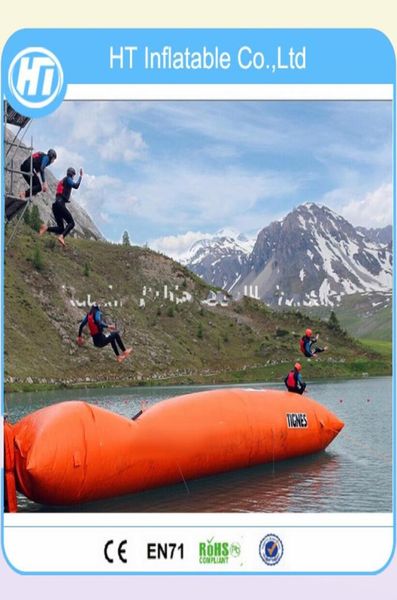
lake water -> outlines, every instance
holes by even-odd
[[[345,427],[325,451],[311,456],[231,472],[135,494],[64,508],[37,505],[20,495],[18,501],[21,511],[70,512],[340,512],[392,512],[392,378],[385,377],[357,380],[309,383],[308,395],[329,408],[345,422]],[[30,412],[57,402],[77,399],[84,400],[125,416],[130,417],[139,411],[143,402],[149,406],[167,398],[195,391],[227,386],[178,386],[149,388],[70,390],[6,395],[5,404],[11,422],[15,422]],[[281,389],[280,384],[254,384],[241,387]]]

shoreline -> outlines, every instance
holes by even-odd
[[[34,393],[42,391],[71,390],[100,389],[143,387],[183,386],[248,384],[263,383],[282,383],[288,369],[288,365],[282,364],[277,368],[262,367],[240,371],[223,372],[223,378],[220,373],[206,374],[194,377],[183,375],[160,378],[135,379],[129,378],[114,380],[83,381],[67,382],[61,381],[52,383],[26,382],[10,382],[4,383],[4,393],[8,394],[19,393]],[[322,373],[315,363],[312,373],[311,366],[305,365],[305,380],[310,381],[331,379],[336,380],[356,380],[365,378],[384,377],[393,377],[393,371],[390,364],[390,370],[385,364],[383,369],[372,369],[368,371],[358,371],[354,365],[345,365],[345,369],[338,368],[333,370],[324,369]]]

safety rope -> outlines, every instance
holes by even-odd
[[[178,463],[177,464],[178,468],[184,484],[187,491],[187,494],[190,494],[190,490],[182,472],[182,471]]]
[[[272,473],[274,476],[275,472],[275,450],[274,437],[274,433],[273,426],[271,430],[272,432]]]

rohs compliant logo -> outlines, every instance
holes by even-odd
[[[199,543],[199,561],[201,564],[212,565],[228,564],[230,558],[234,559],[239,557],[241,553],[241,545],[237,542],[218,541],[213,538]]]

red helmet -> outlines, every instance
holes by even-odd
[[[295,363],[294,367],[297,371],[301,371],[302,369],[302,368],[301,364],[297,362],[298,363]]]
[[[308,337],[312,336],[312,331],[309,327],[305,332],[306,336],[308,336]]]

